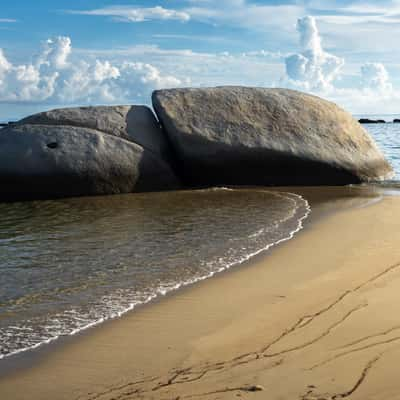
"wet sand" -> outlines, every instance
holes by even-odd
[[[230,399],[238,397],[268,399],[400,399],[400,382],[397,376],[400,357],[400,197],[387,195],[380,201],[361,207],[351,195],[342,195],[326,209],[322,204],[300,234],[244,267],[235,269],[176,293],[126,316],[85,333],[60,345],[53,351],[44,350],[31,362],[2,374],[0,381],[1,399],[109,399]],[[314,189],[303,194],[313,203],[318,196]]]

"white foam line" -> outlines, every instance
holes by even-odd
[[[98,325],[104,322],[121,316],[133,310],[136,306],[146,304],[160,296],[164,296],[183,287],[208,279],[219,273],[227,270],[234,266],[240,265],[247,261],[251,258],[263,252],[268,250],[272,247],[289,240],[293,238],[296,233],[303,229],[303,221],[308,217],[311,212],[311,208],[307,200],[298,194],[287,192],[276,192],[265,190],[258,190],[280,197],[292,197],[296,198],[302,202],[305,209],[304,215],[300,217],[296,228],[288,234],[288,236],[274,242],[233,262],[228,263],[214,271],[210,271],[208,274],[192,279],[187,280],[168,287],[159,287],[155,293],[149,296],[144,300],[133,303],[123,310],[111,314],[105,318],[100,318],[81,327],[74,329],[68,333],[59,334],[28,347],[18,349],[6,354],[0,354],[0,360],[26,351],[35,349],[43,345],[51,343],[61,337],[72,336],[80,332]],[[213,190],[226,190],[233,191],[242,189],[234,189],[222,187],[210,189]],[[292,217],[295,215],[299,207],[295,201],[296,205]],[[285,218],[281,223],[288,220],[290,218]]]

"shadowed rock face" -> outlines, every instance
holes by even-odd
[[[236,184],[241,185],[338,185],[384,179],[392,176],[392,169],[368,134],[352,116],[332,103],[313,96],[290,90],[237,87],[159,90],[153,93],[153,106],[172,144],[186,184],[194,185]]]
[[[30,199],[75,196],[126,193],[141,191],[166,190],[178,187],[178,181],[169,166],[163,159],[139,145],[92,129],[72,126],[38,125],[23,124],[5,128],[0,133],[0,200]]]

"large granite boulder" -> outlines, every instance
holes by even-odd
[[[153,93],[153,106],[174,148],[186,184],[193,185],[338,185],[385,179],[393,174],[392,168],[385,159],[370,136],[352,116],[334,104],[314,96],[290,90],[241,87],[218,87],[159,90]]]
[[[178,181],[170,166],[157,154],[129,141],[93,129],[75,126],[19,124],[0,130],[0,200],[12,200],[125,193],[137,191],[149,191],[173,189],[179,187]]]

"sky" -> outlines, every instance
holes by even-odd
[[[371,113],[376,114],[400,113],[400,54],[397,39],[400,35],[400,0],[301,0],[85,0],[2,0],[0,11],[0,120],[12,120],[50,108],[85,105],[110,104],[149,104],[151,92],[156,89],[173,87],[235,85],[289,88],[309,92],[335,102],[355,114]]]

